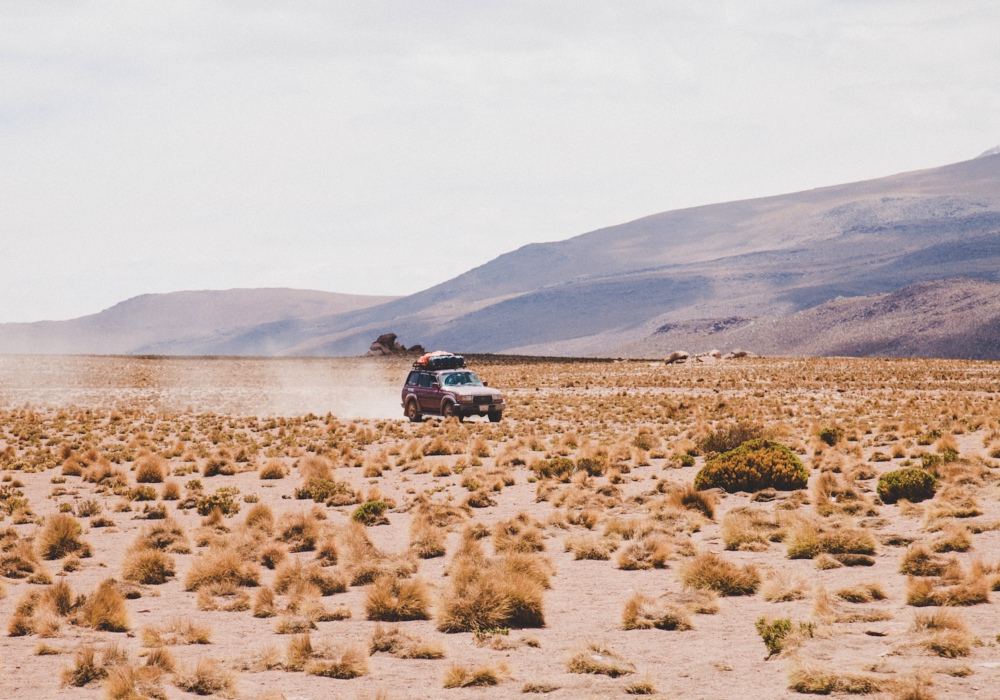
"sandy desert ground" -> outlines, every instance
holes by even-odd
[[[642,694],[668,698],[794,698],[813,691],[900,699],[1000,698],[1000,616],[992,601],[1000,584],[1000,378],[997,364],[954,361],[755,359],[681,366],[644,362],[483,361],[472,367],[506,395],[510,407],[501,425],[483,420],[404,422],[397,401],[405,360],[0,357],[0,694],[1,698],[192,698],[199,694],[241,698],[600,698]],[[696,473],[745,441],[763,438],[788,446],[806,468],[808,486],[797,490],[694,490]],[[887,503],[875,491],[880,476],[898,469],[919,469],[936,479],[933,499]]]

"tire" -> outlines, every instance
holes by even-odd
[[[407,403],[406,416],[412,423],[418,423],[422,421],[422,415],[420,412],[416,401],[411,400]]]
[[[454,417],[458,419],[459,423],[463,421],[463,417],[457,410],[455,404],[449,401],[444,404],[442,408],[442,416],[446,419]]]
[[[489,421],[492,423],[497,423],[501,422],[502,418],[502,411],[490,411],[488,414]]]

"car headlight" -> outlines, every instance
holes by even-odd
[[[460,402],[465,403],[470,403],[473,401],[473,397],[470,395],[464,395],[459,397]]]

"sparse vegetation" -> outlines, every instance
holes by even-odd
[[[808,482],[808,473],[797,456],[787,446],[763,438],[749,441],[737,448],[719,455],[710,460],[695,477],[694,487],[699,490],[721,488],[728,492],[744,491],[753,492],[769,488],[781,491],[786,491],[805,488]]]
[[[121,393],[114,406],[0,408],[0,587],[8,645],[2,671],[23,688],[37,682],[40,694],[56,696],[59,681],[87,686],[82,694],[135,700],[199,692],[271,700],[275,692],[373,697],[368,679],[339,683],[377,668],[380,677],[405,678],[413,696],[574,692],[634,695],[705,693],[702,674],[673,673],[681,647],[697,645],[735,694],[768,695],[759,678],[789,672],[789,688],[804,693],[881,694],[901,700],[951,694],[991,648],[993,633],[982,616],[1000,583],[994,541],[1000,414],[996,378],[988,366],[954,361],[808,359],[763,359],[667,368],[649,363],[489,359],[481,370],[511,394],[504,422],[353,420],[334,415],[259,416],[204,412],[205,402],[175,413],[168,388],[156,410]],[[566,652],[567,615],[585,632],[607,618],[606,604],[628,647],[595,642]],[[755,635],[761,652],[736,660],[719,643],[720,629]],[[794,480],[787,491],[762,478],[762,465]],[[872,660],[861,666],[855,646],[839,643],[848,629]],[[934,484],[934,492],[905,496],[901,488],[916,481]],[[560,671],[615,676],[562,683]],[[142,360],[141,376],[154,377],[157,360]],[[515,676],[507,689],[474,686]],[[400,359],[382,358],[379,371],[395,372]],[[51,664],[66,675],[25,673]],[[552,679],[535,676],[540,663],[552,667]],[[757,601],[719,598],[758,593]],[[244,362],[217,358],[212,368]],[[530,627],[553,628],[535,639]],[[117,357],[109,367],[140,361]]]

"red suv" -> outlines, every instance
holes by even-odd
[[[461,419],[475,415],[486,415],[491,422],[501,422],[505,403],[500,391],[488,387],[474,372],[466,369],[455,369],[439,370],[416,368],[408,375],[406,383],[402,390],[402,405],[406,416],[412,422],[421,422],[424,413]]]

